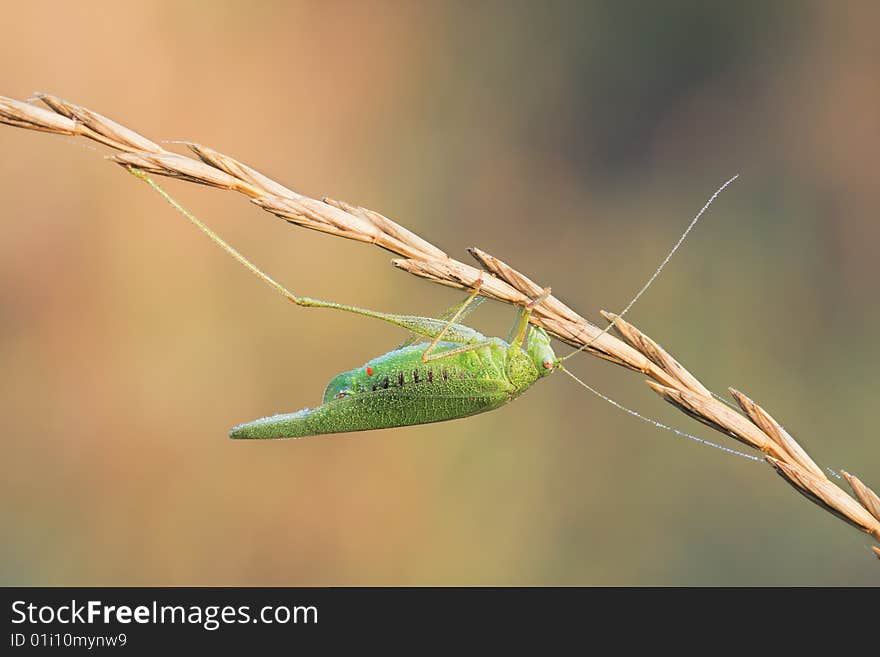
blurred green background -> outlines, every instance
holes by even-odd
[[[847,469],[878,487],[880,451],[873,419],[878,351],[880,84],[879,7],[875,2],[606,2],[581,3],[230,2],[11,4],[0,48],[0,93],[19,98],[44,90],[102,112],[154,139],[196,140],[246,161],[302,193],[345,199],[386,213],[462,260],[475,244],[531,275],[588,318],[627,303],[716,186],[738,171],[743,177],[723,195],[630,318],[718,392],[735,385],[774,412],[824,466]],[[627,417],[558,374],[501,411],[443,424],[291,442],[252,444],[227,441],[227,428],[245,420],[315,404],[331,376],[393,348],[403,337],[398,330],[358,317],[292,308],[224,255],[147,188],[102,159],[105,150],[87,142],[4,127],[0,129],[0,366],[2,370],[2,584],[154,585],[547,584],[769,585],[880,584],[867,538],[799,497],[768,468],[700,446]],[[389,311],[435,314],[462,297],[394,270],[385,251],[288,226],[232,194],[172,181],[167,188],[253,260],[298,293]],[[574,366],[579,375],[625,404],[711,439],[726,441],[665,405],[633,374],[583,355]],[[506,335],[511,309],[487,303],[468,322],[489,334]]]

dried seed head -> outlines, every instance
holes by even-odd
[[[880,497],[872,490],[865,485],[861,480],[845,471],[840,472],[850,485],[854,493],[862,505],[880,522]]]
[[[827,479],[825,474],[803,449],[773,417],[748,397],[734,388],[728,389],[743,410],[751,419],[760,428],[786,452],[794,462],[799,464],[817,477]]]
[[[711,397],[711,392],[706,388],[682,365],[657,343],[628,322],[614,314],[603,310],[601,313],[603,317],[614,325],[628,343],[642,353],[687,389],[706,397]]]
[[[817,477],[801,466],[793,463],[787,463],[768,456],[767,459],[777,472],[797,490],[818,505],[864,532],[869,533],[880,541],[880,522],[841,489],[827,479]]]

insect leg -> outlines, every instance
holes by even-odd
[[[431,354],[443,336],[447,333],[449,329],[464,312],[479,294],[482,287],[483,274],[481,271],[478,281],[475,283],[473,292],[464,301],[442,329],[433,338],[422,354],[422,361],[426,363],[432,361]],[[460,348],[452,351],[455,353],[461,353]],[[482,346],[483,341],[477,345],[467,345],[470,346]],[[451,352],[445,352],[442,356],[448,356]]]
[[[302,307],[316,307],[336,309],[382,320],[398,326],[424,337],[433,339],[441,332],[445,332],[449,341],[466,344],[486,341],[484,337],[476,331],[460,325],[454,325],[454,319],[460,316],[477,294],[472,295],[459,308],[451,322],[443,322],[435,319],[415,316],[391,314],[325,301],[295,295],[256,266],[177,201],[143,171],[129,166],[129,171],[146,182],[171,205],[238,262],[290,301]]]
[[[480,349],[490,344],[489,339],[478,343],[467,344],[439,353],[427,355],[427,350],[422,357],[423,362],[428,363],[446,358],[450,356]]]
[[[541,294],[530,302],[520,310],[518,312],[518,316],[511,330],[511,338],[509,341],[512,347],[520,348],[524,340],[529,321],[533,308],[548,298],[552,290],[548,287],[543,290]]]
[[[474,293],[464,302],[456,315],[452,317],[447,325],[434,339],[422,355],[423,362],[429,362],[450,356],[480,349],[490,343],[488,340],[463,345],[439,354],[430,353],[440,340],[448,327],[454,323],[458,316],[479,293],[481,285],[481,280],[475,287]],[[521,309],[519,316],[512,330],[512,334],[516,336],[511,344],[511,348],[521,348],[528,325],[528,321],[534,306],[544,301],[551,293],[550,288],[546,288],[538,297],[534,299]]]
[[[443,312],[436,320],[445,322],[455,315],[457,315],[457,321],[461,322],[475,310],[486,301],[486,297],[477,296],[471,302],[469,294],[465,299]],[[399,344],[397,348],[400,349],[414,344],[419,341],[420,336],[416,334]]]

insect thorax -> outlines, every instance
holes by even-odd
[[[532,360],[532,358],[520,349],[515,347],[508,348],[506,356],[507,363],[507,377],[516,390],[515,394],[519,394],[534,384],[539,377],[539,372]]]

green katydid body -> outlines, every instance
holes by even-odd
[[[460,418],[496,409],[514,399],[551,371],[556,359],[549,344],[549,337],[539,329],[530,330],[526,351],[499,338],[486,338],[468,327],[453,325],[455,335],[471,331],[474,349],[450,353],[461,349],[463,342],[437,342],[431,359],[425,362],[426,344],[418,344],[398,349],[370,361],[363,366],[338,375],[332,379],[325,390],[323,403],[317,408],[266,417],[240,425],[230,431],[230,437],[240,439],[279,439],[422,424]]]
[[[414,425],[456,419],[496,409],[520,395],[542,377],[550,374],[559,362],[550,346],[550,338],[544,330],[528,325],[535,300],[522,308],[508,340],[489,338],[457,322],[481,292],[482,276],[474,285],[474,291],[464,302],[452,310],[448,320],[408,315],[389,314],[337,303],[296,296],[259,269],[176,201],[141,171],[130,169],[132,173],[142,178],[215,243],[240,263],[292,302],[303,307],[335,309],[382,320],[405,329],[430,342],[403,347],[375,359],[363,366],[336,376],[326,388],[323,403],[317,408],[270,416],[239,425],[230,431],[230,437],[237,439],[278,439]],[[545,299],[551,292],[547,288],[539,299]]]

